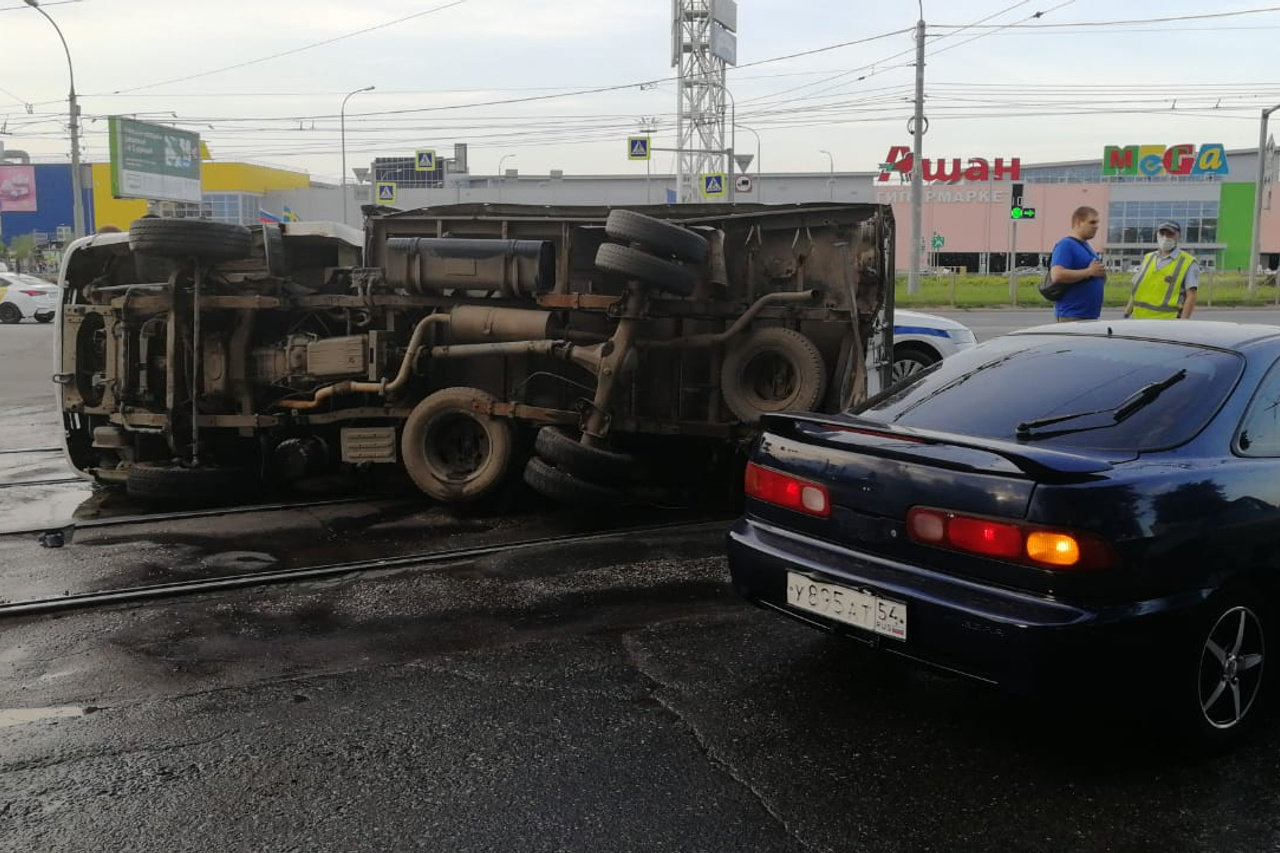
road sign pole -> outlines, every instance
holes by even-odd
[[[1010,253],[1009,268],[1010,300],[1013,305],[1017,306],[1017,286],[1016,263],[1017,229],[1018,219],[1011,219]]]

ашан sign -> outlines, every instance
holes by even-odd
[[[986,182],[990,180],[1020,180],[1020,158],[1012,158],[1008,163],[1002,158],[996,158],[993,164],[982,158],[970,158],[962,165],[961,158],[941,159],[922,158],[922,174],[924,182],[933,182],[955,184],[961,182]],[[910,148],[906,146],[893,146],[880,166],[880,173],[875,180],[882,182],[888,181],[891,174],[898,172],[904,181],[909,178],[915,162]]]

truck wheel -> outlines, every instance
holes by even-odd
[[[473,503],[491,496],[505,484],[512,470],[516,444],[513,427],[509,421],[475,410],[476,403],[497,403],[497,398],[476,388],[454,387],[435,392],[418,403],[405,423],[401,439],[401,452],[406,470],[416,485],[427,495],[444,503]]]
[[[721,373],[721,393],[728,407],[742,422],[755,424],[762,414],[790,410],[813,411],[822,399],[827,381],[825,366],[820,352],[808,338],[796,331],[780,327],[756,329],[726,354]]]
[[[528,485],[542,495],[560,503],[589,507],[611,507],[623,502],[624,494],[620,490],[587,481],[551,465],[537,457],[532,457],[524,470],[523,478]]]
[[[243,497],[249,492],[248,485],[252,481],[245,470],[212,466],[188,467],[169,462],[140,462],[131,466],[127,471],[126,492],[129,497],[142,501],[193,503],[212,503],[232,500]]]
[[[682,226],[631,211],[619,209],[611,211],[606,221],[605,230],[607,235],[616,240],[641,244],[657,255],[668,256],[700,265],[706,259],[709,249],[708,241],[699,234]]]
[[[249,256],[252,247],[249,229],[243,226],[197,219],[173,219],[145,218],[134,221],[129,229],[131,251],[167,258],[187,258],[194,257],[206,262],[243,259]]]
[[[693,292],[699,278],[691,268],[659,258],[639,250],[617,244],[605,243],[599,247],[595,262],[597,268],[643,282],[663,291],[679,296],[689,296]]]
[[[635,469],[635,459],[632,455],[600,447],[585,445],[559,427],[546,426],[539,431],[535,443],[535,452],[539,457],[572,475],[596,482],[617,482],[630,480]]]
[[[0,304],[0,323],[7,324],[14,324],[20,322],[22,315],[20,309],[15,305],[11,303]]]

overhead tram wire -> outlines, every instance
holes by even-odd
[[[1004,29],[1014,27],[1024,30],[1040,30],[1074,28],[1091,28],[1160,23],[1168,23],[1227,18],[1275,12],[1280,12],[1280,6],[1224,12],[1124,20],[1039,24],[991,25],[990,29]],[[937,29],[944,29],[960,27],[960,25],[949,25],[930,25]],[[964,25],[965,28],[973,25]]]
[[[755,98],[744,99],[743,104],[753,104],[768,103],[788,94],[810,88],[864,71],[870,70],[870,74],[864,74],[849,83],[862,82],[874,76],[898,69],[914,67],[914,59],[910,62],[892,64],[896,59],[915,54],[916,48],[912,46],[889,56],[830,77],[825,80],[790,88]],[[1008,13],[1032,1],[1030,0],[1019,0],[1013,4],[959,28],[955,32],[933,37],[936,43],[959,34],[967,29],[976,27],[992,19]],[[836,86],[832,86],[812,94],[814,96],[840,88],[845,83]],[[1031,17],[1038,17],[1049,12],[1041,12]],[[1075,0],[1067,0],[1066,5]]]

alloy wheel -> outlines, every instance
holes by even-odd
[[[1265,652],[1265,637],[1261,620],[1255,612],[1246,606],[1234,606],[1221,614],[1207,635],[1201,651],[1198,685],[1201,712],[1206,723],[1218,730],[1232,729],[1243,722],[1262,690]]]

